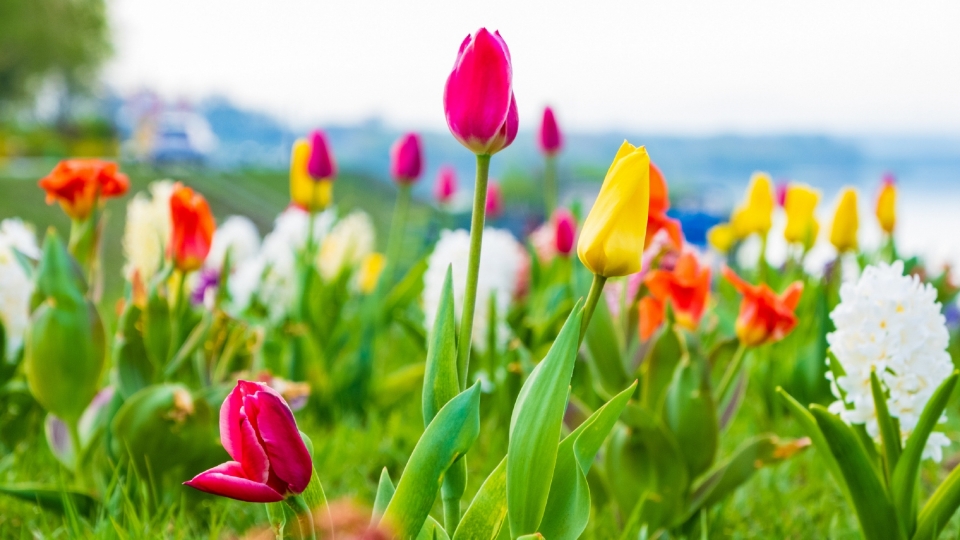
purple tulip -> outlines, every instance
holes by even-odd
[[[391,162],[391,174],[396,182],[403,184],[411,184],[417,180],[421,174],[423,161],[421,140],[417,133],[407,133],[399,138],[393,145],[390,152]]]
[[[337,173],[335,160],[323,131],[316,130],[311,133],[309,138],[311,150],[307,165],[307,169],[310,176],[315,180],[333,180]]]
[[[539,133],[539,146],[544,154],[552,156],[559,152],[562,146],[562,136],[552,109],[548,106],[544,110]]]

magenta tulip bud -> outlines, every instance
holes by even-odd
[[[576,222],[574,216],[567,209],[561,208],[554,213],[553,219],[554,227],[555,246],[558,253],[564,256],[568,256],[572,252],[576,231]]]
[[[490,180],[488,184],[486,202],[486,216],[492,219],[500,216],[503,212],[503,202],[500,187],[498,182],[494,180]]]
[[[457,190],[457,180],[455,170],[449,166],[443,166],[440,170],[434,188],[434,195],[437,201],[442,204],[448,204],[453,198]]]
[[[398,139],[393,145],[390,152],[391,158],[391,174],[396,182],[403,184],[410,184],[416,181],[421,174],[422,168],[422,148],[420,138],[416,133],[407,133]]]
[[[781,180],[776,184],[775,191],[775,195],[778,206],[782,208],[785,206],[786,197],[789,186],[789,182],[786,180]]]
[[[559,152],[562,146],[562,135],[557,124],[555,116],[551,108],[549,106],[544,109],[542,122],[540,127],[539,136],[539,144],[543,153],[549,156],[554,155]]]
[[[220,432],[222,445],[234,461],[229,461],[202,473],[184,484],[204,492],[248,502],[279,502],[289,496],[301,494],[309,484],[313,470],[312,458],[301,436],[290,408],[280,395],[266,384],[240,380],[223,403],[220,413]]]
[[[512,66],[509,50],[498,32],[491,33],[482,27],[474,36],[467,36],[461,46],[453,69],[447,80],[444,93],[444,106],[446,119],[451,132],[458,141],[477,155],[492,155],[510,145],[516,137],[518,126],[518,114],[512,86]]]
[[[336,163],[324,133],[319,130],[314,130],[309,137],[311,150],[307,166],[308,174],[315,180],[333,180],[336,175]]]

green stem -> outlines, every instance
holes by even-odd
[[[741,342],[738,347],[725,372],[718,387],[718,391],[715,398],[719,401],[722,400],[729,390],[732,383],[736,375],[740,370],[744,359],[747,346]]]
[[[485,217],[487,186],[489,170],[490,155],[477,155],[476,178],[470,234],[470,246],[467,278],[458,344],[458,356],[457,365],[460,378],[460,386],[461,392],[466,388],[471,348],[474,316],[478,281],[482,239]]]
[[[458,496],[457,498],[442,498],[444,519],[444,529],[451,537],[458,527],[461,516],[461,500]]]
[[[74,472],[76,473],[78,478],[82,478],[81,471],[81,463],[82,447],[78,427],[78,423],[74,421],[66,422],[74,456]]]
[[[548,155],[545,160],[544,183],[544,193],[546,217],[549,218],[557,207],[558,203],[558,187],[556,161],[556,157],[552,155]]]
[[[182,320],[185,303],[184,301],[186,276],[185,272],[175,268],[173,275],[176,286],[174,293],[170,324],[171,324],[171,341],[168,354],[168,363],[173,360],[183,343],[181,334],[183,330]]]
[[[581,322],[579,342],[581,344],[584,338],[596,306],[601,296],[607,278],[594,273],[592,284],[585,303],[582,309],[583,316]]]
[[[387,257],[385,270],[379,280],[377,289],[382,290],[382,287],[389,287],[392,282],[401,250],[408,213],[411,200],[411,184],[401,183],[395,205],[387,247]]]
[[[316,533],[312,514],[309,507],[301,495],[284,498],[284,501],[293,511],[296,516],[300,532],[300,538],[305,539],[316,540]]]

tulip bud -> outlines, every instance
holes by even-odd
[[[307,170],[310,176],[315,180],[333,180],[337,174],[335,159],[330,149],[324,132],[315,129],[310,136],[310,146],[311,150],[307,164]]]
[[[896,192],[895,179],[892,174],[887,174],[884,178],[880,192],[877,199],[876,208],[876,215],[882,229],[888,234],[892,234],[894,230],[896,221],[896,214],[895,210],[896,200]]]
[[[437,201],[441,204],[448,204],[453,198],[457,190],[457,180],[455,170],[449,166],[444,166],[440,168],[434,188],[434,195]]]
[[[518,126],[518,114],[512,86],[512,65],[509,50],[498,32],[491,33],[482,27],[474,36],[468,36],[462,43],[453,69],[446,82],[444,93],[444,109],[448,126],[455,138],[462,144],[477,155],[492,155],[510,145],[516,137]]]
[[[730,250],[737,239],[733,227],[727,223],[721,223],[710,228],[707,233],[707,240],[710,245],[721,254],[725,254]]]
[[[25,336],[25,372],[30,391],[44,408],[69,424],[75,424],[96,393],[105,363],[106,346],[103,325],[94,305],[85,298],[78,280],[76,267],[56,233],[51,230],[44,241],[43,254],[38,271],[35,297],[40,303],[32,313],[30,325]]]
[[[330,204],[332,197],[332,190],[333,184],[332,180],[315,181],[308,171],[308,165],[311,153],[310,143],[304,139],[298,139],[292,146],[290,173],[290,194],[292,203],[309,212],[322,210]]]
[[[857,237],[858,227],[857,192],[854,188],[847,187],[841,192],[834,216],[830,236],[830,240],[838,252],[842,253],[857,249],[858,245]]]
[[[309,483],[313,472],[312,458],[302,438],[290,408],[280,395],[266,384],[241,380],[223,403],[220,413],[221,442],[233,460],[202,473],[184,484],[205,492],[248,502],[278,502],[291,495],[298,495],[304,491]]]
[[[485,210],[486,208],[486,216],[491,219],[494,219],[503,214],[503,204],[501,190],[499,184],[496,180],[490,180],[488,184]]]
[[[78,220],[86,219],[96,204],[98,197],[106,198],[123,195],[128,189],[129,183],[127,176],[119,172],[117,164],[95,159],[73,159],[60,161],[50,174],[39,181],[39,186],[47,192],[46,200],[48,204],[59,202],[65,213],[73,219]]]
[[[564,256],[568,256],[572,252],[576,231],[576,222],[574,216],[568,210],[561,208],[556,211],[553,218],[554,228],[555,246],[558,253]]]
[[[787,189],[785,194],[784,209],[787,216],[787,223],[784,232],[784,236],[787,241],[802,244],[807,250],[815,243],[819,230],[819,224],[815,217],[815,211],[821,195],[818,191],[804,184],[791,184]]]
[[[562,135],[558,126],[552,109],[549,106],[544,109],[538,140],[541,151],[548,156],[552,156],[559,152],[562,146]]]
[[[583,264],[595,274],[606,277],[622,276],[638,272],[641,267],[641,257],[644,246],[649,205],[649,157],[644,147],[635,147],[628,142],[624,141],[606,175],[596,201],[582,227],[578,244],[578,254]]]
[[[170,201],[171,221],[172,227],[168,255],[180,271],[189,272],[200,268],[209,252],[216,225],[208,204],[202,195],[178,183],[174,188]]]
[[[785,206],[788,192],[790,185],[787,181],[782,180],[777,182],[775,189],[775,195],[777,203],[781,208]]]
[[[407,133],[397,140],[392,147],[390,152],[391,162],[391,174],[395,181],[401,184],[410,184],[416,181],[420,176],[422,169],[423,154],[419,135],[415,133]]]
[[[731,223],[737,236],[742,239],[754,233],[766,235],[772,225],[772,215],[775,204],[772,183],[769,175],[765,173],[755,173],[752,177],[745,203],[735,211],[731,219]]]

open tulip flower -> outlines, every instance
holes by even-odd
[[[178,270],[188,272],[199,269],[209,253],[216,225],[208,203],[202,195],[178,183],[174,188],[170,201],[171,220],[172,228],[168,249],[169,255]]]
[[[240,380],[225,400],[220,410],[220,424],[221,440],[225,450],[234,459],[198,475],[184,484],[204,492],[248,502],[264,503],[281,501],[288,497],[298,495],[307,488],[313,472],[312,459],[298,429],[292,412],[279,393],[263,383]]]
[[[648,340],[662,323],[665,316],[666,305],[670,303],[678,324],[692,330],[696,329],[703,314],[709,293],[711,272],[709,267],[701,265],[696,255],[691,250],[681,254],[672,270],[659,269],[649,272],[644,279],[644,283],[651,293],[642,299],[639,305],[641,339]]]
[[[743,297],[736,323],[736,333],[742,345],[749,346],[757,346],[778,341],[787,336],[797,325],[798,319],[794,312],[802,294],[803,286],[802,282],[795,282],[788,286],[782,294],[777,295],[765,284],[751,285],[740,277],[728,267],[724,266],[722,272],[725,277]]]
[[[105,198],[121,196],[129,189],[129,182],[127,176],[120,172],[116,163],[94,159],[71,159],[60,161],[50,174],[40,180],[38,185],[46,191],[48,205],[58,201],[66,214],[75,220],[84,220],[89,216],[99,198]]]
[[[402,184],[410,184],[416,181],[422,173],[423,152],[419,135],[415,133],[407,133],[395,142],[390,151],[391,165],[391,174],[395,181]]]

